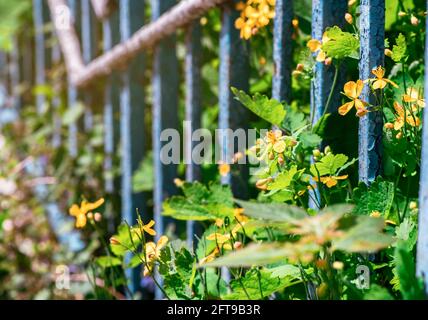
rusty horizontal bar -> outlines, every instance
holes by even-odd
[[[113,70],[123,68],[128,62],[134,58],[143,50],[151,47],[161,40],[176,32],[176,30],[190,24],[193,20],[198,18],[211,9],[231,0],[185,0],[180,2],[153,22],[146,25],[140,29],[128,40],[113,47],[111,51],[107,52],[95,59],[85,67],[81,55],[80,46],[72,22],[68,28],[60,24],[65,20],[61,15],[66,7],[66,0],[48,0],[54,23],[65,58],[70,81],[76,86],[81,87],[89,84],[96,79],[100,77],[109,75]]]

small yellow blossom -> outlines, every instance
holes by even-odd
[[[153,271],[154,262],[159,259],[160,253],[162,248],[166,245],[168,241],[168,237],[164,236],[163,236],[157,241],[156,245],[154,242],[150,242],[146,243],[144,251],[146,256],[145,261],[144,276],[146,276],[150,275]]]
[[[398,88],[398,85],[392,81],[386,78],[384,78],[385,73],[385,69],[381,66],[376,67],[378,68],[372,70],[372,72],[376,77],[377,78],[369,79],[368,81],[373,83],[373,89],[377,90],[378,89],[384,89],[388,83],[392,85],[393,87]]]
[[[352,25],[353,23],[353,18],[351,14],[350,13],[346,13],[345,15],[345,19],[347,23]]]
[[[274,5],[275,7],[275,0],[247,0],[246,4],[245,2],[240,2],[236,5],[236,9],[241,12],[240,16],[235,22],[235,27],[240,30],[240,37],[247,40],[253,35],[257,33],[260,28],[267,26],[270,22],[270,20],[274,18],[275,14]]]
[[[424,108],[425,106],[425,101],[423,97],[419,95],[419,91],[415,88],[411,87],[406,90],[406,94],[403,95],[403,101],[407,103],[410,103],[416,105],[421,108]],[[414,108],[415,110],[418,108]]]
[[[141,220],[139,220],[140,228],[141,229],[148,234],[152,236],[154,236],[156,235],[156,231],[153,228],[154,224],[155,226],[155,222],[156,221],[152,220],[148,223],[144,225]]]
[[[244,208],[235,208],[234,211],[234,216],[238,222],[240,222],[242,224],[248,221],[248,217],[244,215]]]
[[[223,177],[227,176],[230,172],[231,169],[229,164],[223,164],[223,163],[219,165],[219,172],[222,177]]]
[[[351,81],[347,82],[344,86],[344,93],[348,98],[352,100],[352,101],[346,103],[341,106],[338,111],[340,115],[345,116],[354,106],[357,110],[357,116],[362,116],[367,113],[367,109],[365,107],[367,103],[359,99],[365,83],[361,80],[356,81],[358,82]]]
[[[70,215],[75,217],[76,218],[76,222],[75,224],[76,228],[83,228],[86,226],[87,222],[87,214],[101,206],[104,202],[104,201],[103,197],[97,201],[93,203],[88,202],[84,200],[81,203],[80,207],[76,204],[74,204],[70,207],[69,212]]]
[[[217,246],[210,254],[199,261],[199,264],[202,265],[210,262],[214,260],[216,256],[220,253],[220,250]]]
[[[343,175],[341,176],[328,176],[320,177],[320,181],[324,184],[329,188],[331,188],[337,185],[338,184],[338,180],[344,180],[348,178],[348,175]],[[314,177],[316,176],[313,177],[314,181],[319,182],[318,177]]]
[[[407,110],[404,110],[403,106],[397,102],[394,102],[394,108],[397,114],[394,123],[394,129],[398,131],[399,130],[403,127],[405,122],[406,122],[411,126],[415,127],[420,125],[420,119]]]

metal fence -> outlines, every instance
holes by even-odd
[[[162,234],[164,226],[161,214],[162,200],[176,192],[174,182],[177,166],[161,164],[160,151],[163,145],[160,139],[161,130],[168,128],[178,128],[179,63],[176,52],[176,29],[185,29],[185,119],[191,121],[193,130],[201,126],[201,29],[198,18],[217,7],[221,10],[221,31],[219,41],[219,128],[247,128],[248,116],[232,98],[230,87],[247,90],[249,74],[248,57],[248,45],[241,40],[234,23],[239,14],[234,7],[238,1],[216,0],[183,0],[177,4],[175,0],[150,0],[152,20],[144,25],[146,2],[141,0],[119,0],[117,11],[111,10],[110,0],[94,0],[95,6],[91,6],[89,0],[33,0],[35,29],[34,48],[28,45],[23,54],[15,51],[10,53],[13,69],[9,73],[12,84],[19,84],[21,75],[33,84],[42,85],[47,83],[46,72],[50,65],[61,60],[59,46],[48,49],[46,35],[42,27],[53,20],[68,73],[67,99],[69,108],[73,108],[78,100],[90,101],[90,85],[100,77],[105,77],[103,117],[105,128],[105,170],[111,170],[115,150],[120,142],[121,179],[120,186],[107,178],[106,192],[121,191],[122,218],[130,223],[135,221],[135,208],[144,209],[144,195],[132,193],[132,176],[145,155],[144,139],[152,139],[155,182],[153,194],[156,225],[158,234]],[[293,0],[277,0],[274,24],[273,59],[275,64],[272,87],[272,97],[288,103],[291,99],[292,39]],[[383,64],[384,48],[385,0],[361,0],[360,12],[361,50],[359,65],[361,79],[367,79],[373,67]],[[382,116],[375,111],[360,119],[359,130],[359,179],[369,185],[381,171]],[[420,212],[417,270],[420,276],[428,272],[428,185],[428,126],[423,127],[422,170],[420,188]],[[334,25],[343,25],[348,0],[312,0],[312,37],[320,40],[326,27]],[[311,90],[311,111],[314,122],[322,116],[334,75],[333,67],[317,62]],[[153,103],[151,137],[145,136],[144,118],[147,113],[144,92],[141,88],[141,77],[147,67],[152,69]],[[77,156],[77,125],[72,125],[69,131],[68,143],[70,156]],[[228,174],[221,182],[231,185],[236,196],[245,197],[245,187]],[[201,177],[198,165],[187,165],[186,179],[192,181]],[[139,282],[138,271],[128,275],[132,280],[132,290],[136,290]],[[88,108],[85,112],[85,128],[91,127],[92,111]],[[146,64],[145,51],[154,47],[152,65]],[[221,151],[226,156],[231,142],[222,140]],[[45,100],[43,93],[36,97],[36,105],[41,108]],[[370,101],[371,95],[367,86],[363,92],[363,100]],[[33,70],[29,66],[34,65],[35,75],[24,74],[17,69]],[[193,234],[193,223],[188,223],[187,232],[190,242]],[[103,52],[99,52],[96,43],[102,33]],[[187,135],[186,146],[192,146],[191,137]],[[16,95],[15,104],[21,106],[21,98]],[[340,99],[338,91],[332,99]],[[107,7],[112,13],[106,17]],[[428,124],[428,113],[423,118]],[[58,137],[52,143],[59,145]],[[427,80],[424,93],[428,92]],[[241,172],[244,177],[249,173]],[[118,113],[120,120],[115,120]]]

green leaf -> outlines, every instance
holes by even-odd
[[[393,239],[390,235],[383,233],[384,225],[384,220],[379,218],[374,218],[367,216],[359,216],[350,218],[355,220],[355,224],[347,230],[345,228],[344,234],[340,237],[332,241],[332,250],[340,250],[353,253],[354,252],[367,252],[371,253],[376,252],[389,246],[393,243]]]
[[[395,232],[397,240],[399,240],[402,245],[407,247],[407,251],[411,252],[416,244],[417,240],[417,231],[416,224],[408,217],[406,217],[395,230]]]
[[[394,198],[394,183],[382,180],[381,178],[377,178],[368,188],[363,182],[359,184],[358,188],[354,189],[354,200],[356,204],[354,212],[355,214],[364,215],[370,215],[374,211],[379,211],[383,217],[388,219],[392,217],[390,217],[390,211],[393,204]]]
[[[267,121],[272,124],[279,126],[282,122],[285,117],[286,113],[284,107],[281,103],[274,99],[270,99],[267,97],[258,93],[255,94],[252,98],[243,91],[232,87],[232,91],[235,96],[235,98],[251,111],[261,118]]]
[[[72,106],[72,107],[67,109],[67,110],[62,117],[62,121],[63,125],[68,126],[74,123],[83,115],[84,111],[84,107],[82,103],[77,103]]]
[[[325,34],[330,40],[322,44],[322,50],[326,52],[327,56],[331,57],[335,59],[342,59],[348,57],[359,59],[359,41],[352,33],[342,31],[339,27],[335,26],[326,29]]]
[[[407,251],[407,245],[400,243],[396,246],[394,257],[394,261],[396,266],[395,271],[399,279],[399,289],[404,299],[409,300],[424,300],[425,298],[424,287],[422,279],[416,277],[416,269],[414,260],[413,256],[411,252]]]
[[[126,223],[122,223],[118,228],[118,233],[113,237],[118,240],[120,244],[110,244],[110,247],[113,253],[117,256],[122,257],[131,249],[136,249],[142,243],[136,232],[130,232],[130,227]],[[130,238],[132,234],[132,239]]]
[[[214,220],[218,218],[223,218],[227,216],[233,216],[233,196],[229,187],[216,184],[211,184],[209,188],[198,182],[186,183],[182,186],[184,196],[174,196],[170,198],[163,203],[163,215],[172,217],[179,220],[195,220],[199,221],[208,220]]]
[[[284,222],[288,223],[306,218],[308,216],[305,210],[296,206],[280,203],[264,203],[248,202],[240,200],[235,200],[244,210],[245,215],[253,218],[265,220],[275,222]]]
[[[299,139],[302,144],[303,148],[308,148],[306,149],[314,148],[320,145],[321,141],[322,141],[321,137],[314,133],[306,131],[299,135]]]
[[[230,284],[232,291],[232,293],[221,297],[224,300],[257,300],[266,298],[274,293],[282,290],[287,287],[295,284],[299,278],[297,277],[289,276],[281,278],[273,276],[269,269],[262,269],[258,270],[254,269],[250,269],[240,280],[233,279]]]
[[[292,166],[289,170],[283,171],[277,176],[276,176],[274,181],[268,184],[267,189],[268,190],[277,190],[284,189],[290,186],[291,183],[296,175],[296,174],[300,174],[304,172],[304,170],[297,170],[297,166]]]
[[[396,39],[396,43],[393,47],[392,51],[392,55],[391,57],[394,62],[399,62],[403,60],[407,57],[407,44],[406,39],[404,35],[400,33]]]
[[[375,284],[370,287],[370,288],[368,292],[364,294],[364,300],[394,300],[393,296],[391,295],[387,289],[380,286],[376,284]]]
[[[148,152],[144,159],[141,163],[139,167],[135,172],[133,176],[133,191],[136,193],[152,191],[154,186],[154,182],[153,159],[153,152]]]
[[[288,257],[295,256],[297,252],[307,252],[309,253],[318,251],[319,247],[314,243],[308,243],[304,245],[299,244],[295,245],[292,243],[266,243],[258,244],[252,243],[246,247],[237,251],[233,251],[209,263],[203,265],[203,267],[243,267],[262,266],[283,261]]]
[[[288,130],[292,134],[299,130],[307,125],[307,121],[304,113],[298,110],[294,110],[296,109],[289,107],[286,109],[286,113],[287,112],[282,125],[284,129]]]
[[[103,256],[96,258],[95,261],[100,267],[104,268],[108,268],[122,265],[122,260],[116,257],[108,256]]]
[[[322,158],[321,160],[312,165],[311,166],[310,171],[313,176],[318,177],[318,173],[321,176],[328,175],[335,175],[338,170],[339,169],[343,166],[345,165],[349,158],[345,155],[341,154],[334,155],[331,153]]]

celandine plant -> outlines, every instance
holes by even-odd
[[[236,99],[260,119],[267,129],[244,154],[236,154],[230,163],[221,163],[218,167],[218,176],[209,183],[174,181],[183,193],[168,199],[163,203],[163,216],[177,220],[194,221],[203,227],[191,246],[172,234],[160,235],[153,230],[155,221],[145,222],[139,217],[134,227],[123,223],[106,247],[106,254],[95,261],[107,276],[117,275],[124,271],[141,267],[145,282],[157,286],[165,298],[190,300],[215,299],[425,299],[423,283],[415,274],[415,252],[418,207],[417,200],[421,144],[421,114],[425,105],[422,88],[424,67],[421,62],[420,37],[423,32],[415,13],[401,12],[399,16],[408,33],[395,35],[392,46],[386,41],[386,67],[377,66],[367,80],[356,78],[360,45],[356,14],[347,13],[345,17],[348,24],[343,30],[336,26],[326,29],[322,40],[305,39],[294,75],[293,89],[299,93],[314,76],[313,69],[316,62],[335,67],[334,81],[321,118],[314,124],[302,102],[310,99],[299,97],[288,105],[256,91],[252,95],[231,87]],[[384,120],[383,136],[385,165],[383,174],[369,185],[356,181],[356,156],[340,151],[346,149],[333,140],[331,129],[346,121],[352,123],[372,112],[380,112]],[[237,5],[242,14],[236,22],[242,38],[253,40],[274,16],[275,1],[250,1]],[[245,201],[234,198],[230,187],[219,184],[218,177],[237,173],[238,162],[244,156],[251,157],[255,165],[251,168],[252,184],[256,192],[252,200]],[[344,65],[353,76],[343,83],[342,102],[334,106],[333,92],[338,88]],[[70,212],[82,226],[88,211],[76,206]],[[360,97],[364,86],[368,86],[374,97],[371,104]],[[108,281],[115,288],[127,287],[121,275]],[[299,38],[297,20],[293,25]]]

